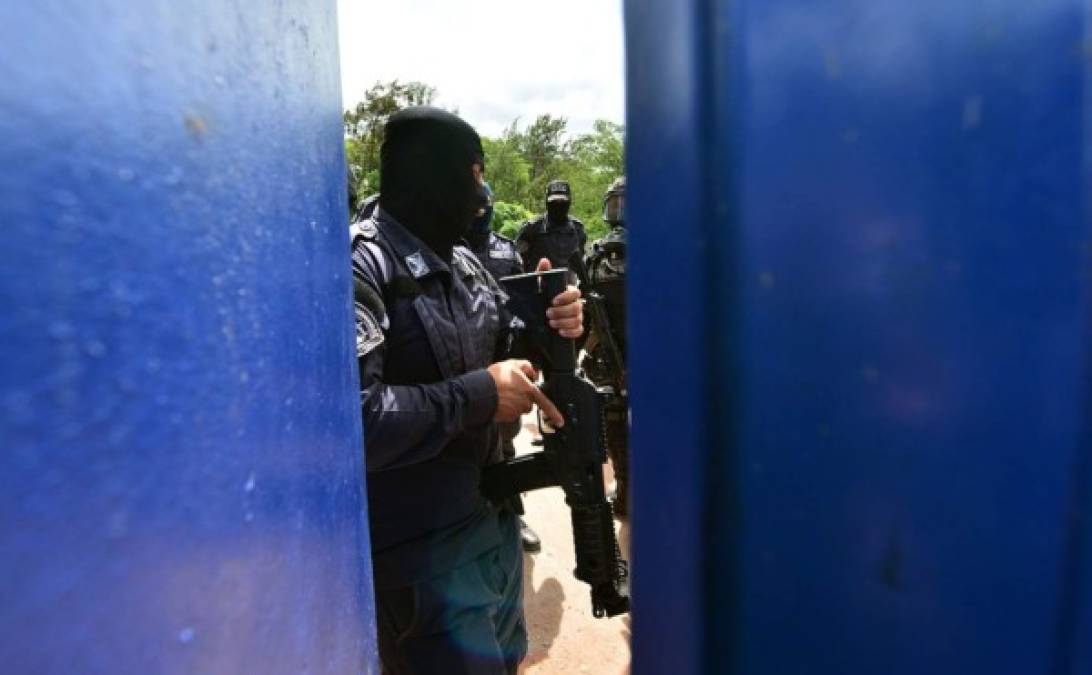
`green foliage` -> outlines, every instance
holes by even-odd
[[[549,181],[554,179],[557,172],[559,162],[566,152],[563,137],[567,128],[567,120],[563,117],[555,117],[548,115],[541,115],[520,135],[516,130],[514,121],[512,129],[516,145],[529,166],[530,190],[531,194],[543,194]]]
[[[546,114],[538,117],[523,129],[516,119],[496,138],[482,137],[486,158],[486,176],[496,194],[494,228],[506,236],[514,236],[522,222],[545,209],[545,187],[550,180],[559,179],[569,181],[573,193],[572,216],[584,222],[590,242],[603,236],[608,228],[601,218],[603,197],[609,184],[624,173],[624,126],[605,120],[596,120],[592,132],[569,137],[567,118]],[[346,136],[346,157],[358,177],[358,191],[362,198],[379,190],[379,153],[384,125],[391,115],[404,107],[431,104],[435,100],[436,90],[422,82],[379,82],[367,92],[363,101],[344,113]]]
[[[492,225],[493,230],[506,237],[514,239],[522,223],[531,218],[534,214],[518,204],[500,201],[494,201],[494,215]]]
[[[483,146],[486,156],[486,177],[498,200],[516,203],[525,203],[530,194],[530,166],[507,131],[500,139],[482,138]]]

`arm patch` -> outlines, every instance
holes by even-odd
[[[384,342],[384,335],[379,321],[375,316],[372,310],[359,301],[354,303],[355,311],[356,339],[357,358],[363,358]]]

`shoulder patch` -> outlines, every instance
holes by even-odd
[[[512,241],[499,237],[491,241],[488,252],[488,256],[493,259],[508,260],[516,260],[518,255],[516,246]]]
[[[373,218],[367,218],[350,225],[351,241],[355,243],[358,238],[362,238],[368,240],[374,240],[378,234],[378,229]]]
[[[375,316],[372,310],[360,302],[355,302],[356,348],[358,358],[363,358],[384,342],[384,337],[379,320]]]
[[[430,270],[421,252],[417,251],[405,258],[405,262],[411,274],[416,278],[420,278],[428,274]]]

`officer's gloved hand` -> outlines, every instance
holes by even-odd
[[[562,337],[576,339],[583,335],[583,305],[581,301],[581,292],[578,287],[570,285],[565,291],[555,297],[552,302],[552,307],[547,310],[547,316],[550,326],[558,332]],[[536,272],[542,272],[549,271],[552,267],[550,261],[546,258],[542,258],[537,265]]]
[[[560,428],[564,423],[563,417],[558,409],[535,384],[539,374],[529,361],[512,359],[490,365],[487,370],[493,378],[498,394],[498,402],[494,417],[495,422],[514,422],[519,420],[522,415],[530,412],[536,403],[554,428]]]

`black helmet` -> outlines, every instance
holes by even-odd
[[[623,226],[625,222],[624,214],[625,208],[625,177],[623,176],[614,180],[608,189],[604,197],[603,213],[602,218],[613,226]]]

